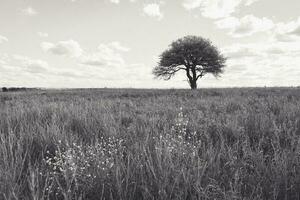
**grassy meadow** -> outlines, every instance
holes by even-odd
[[[156,200],[176,199],[231,200],[235,199],[252,200],[256,199],[285,200],[300,200],[300,88],[245,88],[243,89],[200,89],[196,91],[184,90],[95,89],[54,90],[18,92],[0,92],[0,200],[81,199]]]

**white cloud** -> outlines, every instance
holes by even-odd
[[[82,53],[83,51],[80,46],[79,43],[73,40],[69,40],[65,41],[61,41],[55,44],[48,42],[43,42],[41,45],[41,46],[44,51],[52,53],[52,54],[69,56],[74,57],[79,57]]]
[[[27,68],[27,71],[33,73],[43,73],[48,71],[48,63],[42,60],[31,60],[26,64]]]
[[[249,36],[255,33],[268,31],[275,27],[273,21],[267,18],[258,18],[252,15],[247,15],[241,18],[231,17],[229,17],[220,20],[216,22],[217,27],[223,29],[227,29],[229,30],[229,34],[233,36],[234,37],[238,37]]]
[[[106,44],[100,44],[95,52],[91,52],[83,51],[80,46],[79,43],[73,40],[66,41],[61,41],[55,44],[47,42],[43,42],[41,45],[43,50],[50,53],[58,55],[63,55],[73,57],[75,57],[78,62],[85,65],[91,66],[112,67],[124,67],[126,64],[123,57],[122,53],[128,52],[130,49],[122,45],[116,41]]]
[[[119,4],[120,2],[120,0],[108,0],[112,3],[115,4]],[[138,0],[129,0],[129,2],[135,2]],[[71,0],[69,1],[74,2],[79,1],[77,0]]]
[[[261,85],[267,85],[272,86],[277,85],[295,85],[299,84],[297,72],[300,64],[300,45],[296,43],[287,43],[277,42],[266,41],[262,42],[242,44],[235,44],[222,48],[223,54],[228,57],[227,64],[225,71],[226,76],[239,80],[243,79],[241,84],[254,86]]]
[[[199,8],[201,12],[202,16],[209,18],[217,19],[227,17],[236,12],[237,8],[240,6],[248,6],[259,0],[184,0],[182,5],[185,9],[190,10],[197,9]]]
[[[0,44],[3,42],[7,42],[9,40],[7,38],[1,35],[0,36]]]
[[[38,14],[38,12],[33,8],[29,6],[23,9],[21,9],[21,13],[28,16],[34,16]]]
[[[235,10],[240,3],[240,1],[238,0],[226,0],[226,2],[223,0],[209,0],[203,2],[203,4],[202,15],[209,18],[220,18],[228,16],[233,13],[235,12]]]
[[[130,48],[122,46],[119,42],[115,41],[111,43],[110,42],[109,46],[116,50],[120,51],[127,52],[131,49]]]
[[[280,23],[276,24],[276,26],[275,30],[273,34],[273,39],[275,39],[277,41],[286,42],[290,42],[300,40],[300,17],[298,17],[298,19],[291,21],[287,23]]]
[[[230,59],[237,59],[249,57],[258,56],[257,51],[253,51],[253,48],[251,48],[247,45],[230,45],[232,46],[224,47],[222,50],[222,51],[227,58]]]
[[[7,64],[6,63],[5,61],[0,59],[0,66],[3,65]]]
[[[297,27],[290,33],[294,35],[300,36],[300,22]]]
[[[118,82],[128,80],[130,77],[130,81],[140,79],[141,75],[144,71],[144,65],[138,64],[128,64],[124,59],[124,54],[131,50],[129,48],[123,45],[117,41],[112,41],[114,42],[100,44],[95,51],[83,51],[78,43],[72,40],[67,41],[63,41],[55,43],[43,42],[41,45],[44,51],[52,53],[58,55],[65,55],[73,57],[73,59],[71,59],[77,63],[72,66],[81,69],[77,70],[64,70],[64,68],[57,70],[53,70],[53,69],[48,72],[49,75],[57,77],[75,78],[83,78],[90,81],[101,80],[107,83],[107,81],[112,82],[109,84],[115,84],[114,81],[119,80]],[[151,76],[151,79],[147,76],[148,79],[152,81],[151,70],[145,72]],[[42,64],[34,62],[32,65],[32,67],[36,66],[34,64]],[[145,74],[143,77],[145,81]]]
[[[150,80],[153,80],[153,77],[151,72],[152,70],[152,68],[143,64],[132,64],[127,66],[126,71],[125,69],[121,75],[122,79],[129,80],[135,80],[142,81],[142,83],[144,83]]]
[[[95,52],[86,52],[79,58],[79,62],[84,65],[90,66],[91,67],[95,67],[91,70],[96,74],[99,74],[103,76],[102,79],[112,81],[119,81],[130,80],[129,82],[133,80],[139,80],[141,81],[152,80],[151,72],[152,68],[148,68],[142,64],[129,64],[125,62],[123,54],[129,51],[129,48],[123,46],[118,42],[113,42],[106,44],[100,44]]]
[[[37,87],[85,87],[99,87],[99,84],[103,86],[109,86],[118,87],[121,83],[124,87],[128,87],[132,86],[132,81],[141,82],[152,81],[151,68],[147,68],[141,64],[134,64],[126,63],[123,57],[130,49],[119,42],[113,41],[115,42],[100,44],[95,52],[82,51],[81,55],[70,58],[73,62],[71,66],[67,63],[61,67],[55,66],[51,66],[45,61],[38,59],[33,59],[25,56],[15,55],[0,54],[0,73],[1,75],[0,84],[7,86],[22,86],[26,87],[30,86]],[[69,51],[61,51],[61,46],[66,46],[61,41],[55,44],[51,43],[43,43],[43,48],[49,52],[61,55],[75,55]]]
[[[241,37],[250,36],[256,33],[266,33],[273,41],[287,42],[300,41],[300,16],[298,19],[291,21],[287,23],[275,23],[270,19],[266,17],[259,18],[251,14],[249,14],[240,18],[231,15],[237,12],[237,9],[243,6],[249,6],[260,0],[192,0],[183,0],[182,6],[187,10],[200,10],[202,16],[213,19],[218,19],[215,23],[218,28],[223,29],[227,29],[230,36],[238,38]]]
[[[258,1],[260,0],[245,0],[245,5],[248,6],[249,6]]]
[[[287,42],[292,42],[297,40],[299,38],[296,36],[284,33],[280,33],[274,32],[272,36],[272,38],[274,41]]]
[[[90,53],[85,53],[80,59],[82,64],[93,66],[104,66],[102,67],[112,66],[116,67],[125,65],[125,62],[122,55],[121,56],[121,52],[125,52],[129,51],[129,48],[123,46],[118,42],[111,42],[113,43],[105,44],[100,44],[98,47],[96,52]]]
[[[184,0],[183,3],[184,8],[188,10],[190,10],[200,7],[200,6],[203,1],[204,0]]]
[[[121,3],[120,2],[120,0],[110,0],[110,2],[117,4]]]
[[[8,59],[8,55],[6,54],[0,54],[0,67],[6,64],[7,64]]]
[[[45,73],[49,71],[49,66],[47,62],[42,60],[29,58],[29,57],[18,55],[12,55],[13,61],[17,62],[17,65],[23,68],[23,70],[32,73]]]
[[[48,37],[50,35],[47,33],[43,32],[39,32],[37,33],[39,37],[44,38]]]
[[[55,84],[60,84],[60,87],[67,87],[66,82],[72,80],[78,83],[78,78],[82,78],[90,80],[92,78],[99,79],[99,74],[86,69],[85,68],[77,69],[73,67],[71,68],[60,68],[50,67],[46,61],[38,59],[34,59],[26,56],[20,55],[16,55],[0,54],[0,75],[1,73],[0,85],[13,86],[28,86],[39,87],[43,86],[52,87],[58,86]]]
[[[160,9],[160,5],[156,3],[152,3],[144,5],[143,11],[145,14],[145,15],[156,18],[159,20],[161,20],[163,17],[163,15]]]
[[[120,3],[120,0],[109,0],[111,3],[118,4]],[[129,0],[129,2],[133,2],[131,3],[138,1],[136,0]]]
[[[266,58],[268,59],[273,56],[277,56],[280,55],[284,57],[285,56],[294,56],[298,54],[300,54],[300,48],[299,43],[292,43],[294,42],[289,43],[275,42],[269,41],[265,41],[263,42],[250,43],[240,44],[235,44],[225,47],[222,48],[222,51],[227,58],[228,56],[228,59],[235,60],[241,59],[241,61],[246,58],[252,58],[257,59]]]
[[[293,42],[300,41],[300,16],[299,18],[286,23],[281,22],[277,23],[273,22],[272,20],[265,17],[261,18],[256,17],[252,15],[246,15],[245,17],[239,18],[231,16],[219,20],[215,22],[216,26],[221,29],[227,29],[230,36],[238,38],[241,37],[250,36],[256,33],[266,33],[270,37],[271,41],[278,42],[278,41],[283,42]]]

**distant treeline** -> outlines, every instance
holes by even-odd
[[[19,87],[2,87],[2,92],[9,92],[24,91],[31,91],[40,90],[37,88],[33,88]]]

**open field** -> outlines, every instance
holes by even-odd
[[[197,91],[179,90],[88,89],[84,90],[59,90],[0,93],[0,199],[129,199],[229,199],[270,199],[287,200],[300,199],[300,88],[246,88],[244,89],[201,89]]]

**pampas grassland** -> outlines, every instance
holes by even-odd
[[[77,199],[129,199],[156,199],[160,200],[173,199],[199,199],[203,200],[224,199],[237,199],[252,200],[256,199],[285,200],[300,200],[300,88],[246,88],[244,89],[201,89],[197,91],[181,90],[157,90],[105,89],[59,90],[0,93],[0,200]]]

